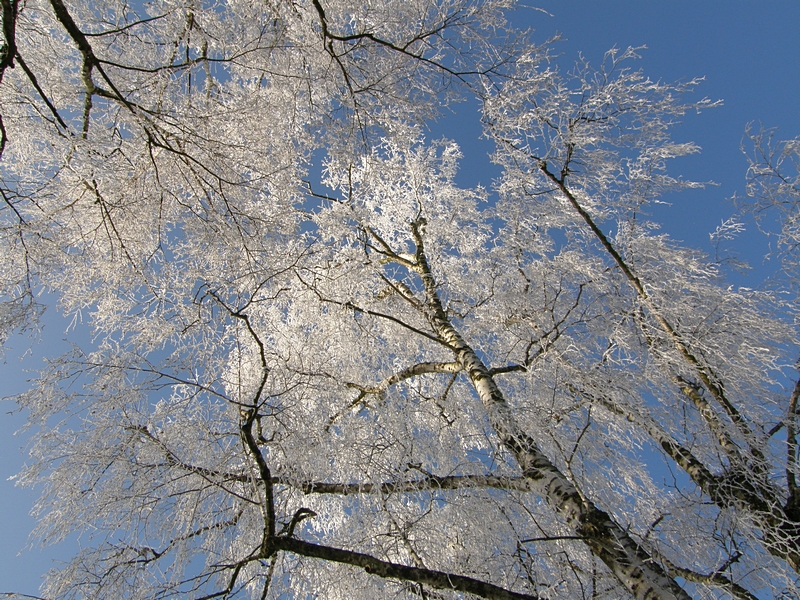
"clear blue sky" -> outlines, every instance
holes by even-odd
[[[536,28],[535,38],[541,42],[560,31],[564,40],[556,46],[560,64],[568,69],[579,53],[596,65],[609,47],[648,46],[638,64],[650,78],[670,81],[706,77],[696,96],[724,100],[723,107],[688,117],[675,133],[677,140],[698,142],[703,153],[674,163],[673,173],[689,179],[717,182],[720,186],[685,192],[654,212],[653,218],[663,222],[665,231],[690,246],[709,249],[708,234],[733,211],[727,199],[743,190],[746,162],[739,149],[747,122],[760,121],[766,127],[778,127],[778,137],[789,138],[800,134],[800,0],[746,2],[742,0],[695,0],[645,1],[623,0],[530,0],[550,15],[524,7],[511,15],[517,25]],[[27,550],[18,555],[35,523],[27,514],[36,496],[6,480],[22,466],[25,438],[11,436],[23,423],[22,416],[5,414],[14,407],[4,402],[0,418],[0,593],[9,591],[36,594],[42,575],[53,566],[53,558],[66,559],[76,546],[74,540],[55,548]],[[486,168],[489,146],[478,141],[480,126],[473,106],[463,105],[459,115],[443,119],[433,130],[459,141],[466,156],[462,168],[463,184],[490,183],[496,171]],[[36,367],[44,356],[53,356],[68,347],[60,342],[68,323],[53,314],[45,321],[44,341],[36,345],[24,364],[17,359],[31,344],[22,338],[11,339],[4,364],[0,364],[0,397],[20,390],[26,377],[20,369]],[[739,241],[738,250],[757,267],[750,275],[736,278],[736,283],[756,287],[770,267],[759,259],[766,250],[766,241],[752,230]]]

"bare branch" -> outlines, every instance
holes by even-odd
[[[299,555],[331,561],[361,568],[366,572],[380,577],[410,581],[425,584],[437,589],[446,589],[473,594],[484,598],[496,600],[535,600],[539,596],[513,592],[487,582],[460,575],[416,567],[412,567],[380,560],[369,555],[352,551],[314,544],[294,538],[278,537],[275,541],[276,549],[295,553]]]

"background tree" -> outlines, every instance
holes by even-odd
[[[753,213],[760,227],[773,237],[772,252],[780,258],[782,267],[775,282],[778,289],[791,289],[796,294],[800,271],[800,199],[800,140],[796,138],[791,140],[776,140],[774,131],[760,129],[756,132],[751,124],[747,131],[749,140],[744,149],[749,159],[748,182],[745,197],[737,198],[740,210],[746,213]]]
[[[567,77],[547,65],[547,47],[534,47],[504,28],[504,2],[300,3],[150,3],[138,12],[125,3],[3,2],[2,157],[3,333],[36,325],[38,289],[56,291],[66,312],[89,312],[97,343],[53,361],[30,390],[17,398],[37,432],[23,483],[44,483],[39,534],[50,540],[85,530],[92,543],[46,582],[45,597],[279,597],[450,597],[467,594],[490,598],[758,596],[798,593],[800,518],[797,487],[796,307],[777,294],[731,289],[712,261],[673,242],[640,217],[642,208],[670,190],[696,185],[667,175],[666,160],[696,151],[668,138],[673,119],[713,104],[680,100],[695,84],[657,84],[626,67],[636,52],[610,52],[598,70],[583,62]],[[503,173],[495,196],[454,183],[460,150],[448,141],[428,143],[418,127],[442,102],[476,92]],[[774,204],[793,190],[786,175],[752,195]]]

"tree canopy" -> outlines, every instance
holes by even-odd
[[[800,489],[798,485],[797,272],[800,143],[752,130],[748,187],[737,208],[777,227],[784,269],[771,287],[756,291],[729,286],[719,262],[670,239],[642,215],[666,193],[700,185],[669,174],[668,160],[697,152],[696,145],[672,141],[669,128],[687,112],[711,108],[713,101],[692,99],[697,80],[673,84],[652,80],[635,68],[636,50],[610,51],[599,64],[582,61],[565,73],[549,60],[549,45],[537,45],[503,18],[511,0],[298,1],[204,0],[103,1],[1,0],[3,39],[0,55],[0,245],[0,338],[37,327],[43,290],[57,295],[62,311],[89,315],[95,342],[50,362],[28,391],[15,397],[35,432],[21,483],[42,486],[37,535],[53,542],[79,530],[90,542],[68,565],[47,575],[43,597],[219,598],[722,598],[791,597],[800,594]],[[467,97],[480,102],[483,128],[503,172],[492,189],[467,189],[455,182],[461,150],[450,140],[426,140],[424,126],[446,103]],[[733,219],[716,232],[721,240],[736,232]]]

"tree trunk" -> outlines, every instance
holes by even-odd
[[[417,247],[415,269],[423,281],[426,298],[426,315],[433,330],[453,351],[486,408],[491,426],[505,447],[513,454],[529,484],[530,491],[545,499],[583,539],[594,555],[601,559],[636,599],[678,599],[689,600],[690,596],[606,513],[584,498],[572,482],[547,457],[532,438],[523,432],[516,422],[505,399],[486,366],[450,322],[439,299],[436,282],[428,265],[419,224],[415,223],[412,227]]]

